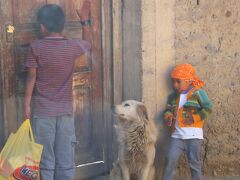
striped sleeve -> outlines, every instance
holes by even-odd
[[[198,94],[198,100],[201,107],[200,111],[199,112],[201,119],[203,120],[207,119],[209,115],[212,111],[212,107],[213,105],[209,98],[208,99],[207,93],[202,90],[198,90],[196,93]]]
[[[167,107],[163,113],[164,118],[166,121],[169,117],[174,115],[174,112],[176,108],[176,97],[177,97],[176,93],[173,93],[169,95],[167,101]]]
[[[82,52],[83,53],[88,52],[90,50],[91,46],[91,44],[87,41],[83,40],[82,39],[79,43],[80,48]]]
[[[82,40],[78,41],[80,40],[75,41],[77,40],[72,41],[74,42],[74,47],[75,51],[74,56],[75,54],[74,59],[76,59],[80,56],[88,52],[89,52],[90,48],[91,50],[91,45],[88,41]]]
[[[28,52],[27,57],[25,63],[25,67],[32,67],[36,68],[39,67],[39,66],[37,62],[38,57],[34,51],[33,45],[31,44],[29,49]]]

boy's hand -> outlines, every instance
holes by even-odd
[[[27,106],[26,104],[25,109],[25,119],[30,119],[31,114],[31,110],[30,105]]]
[[[76,9],[76,11],[81,21],[82,19],[82,21],[90,19],[90,10],[91,4],[90,0],[84,0],[83,4],[81,8],[82,9]]]
[[[175,116],[172,114],[167,114],[169,115],[165,116],[165,121],[166,125],[170,127],[175,119]]]

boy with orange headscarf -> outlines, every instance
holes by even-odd
[[[197,77],[195,70],[191,64],[182,64],[175,67],[171,74],[172,81],[175,92],[170,95],[168,99],[167,108],[164,114],[164,118],[166,122],[167,126],[171,127],[172,132],[171,137],[171,141],[167,157],[167,165],[164,172],[163,180],[174,180],[174,173],[177,162],[181,154],[184,152],[186,153],[190,168],[191,172],[191,180],[201,180],[201,170],[200,151],[203,138],[203,132],[202,128],[205,120],[211,112],[212,108],[212,104],[207,95],[202,89],[204,82]]]

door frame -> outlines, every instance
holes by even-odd
[[[103,97],[103,112],[104,126],[106,130],[106,133],[104,133],[104,140],[106,147],[104,147],[104,159],[106,163],[106,171],[110,170],[112,163],[112,143],[113,125],[111,109],[111,105],[117,101],[114,99],[120,99],[115,94],[113,98],[113,93],[116,87],[113,84],[113,79],[116,79],[117,76],[120,77],[119,73],[114,73],[113,67],[115,63],[113,63],[115,59],[121,60],[121,57],[113,58],[113,49],[116,49],[116,46],[113,47],[113,41],[112,36],[113,32],[112,15],[112,0],[101,0],[101,33],[102,57],[102,69],[103,83],[102,87]],[[6,41],[6,31],[5,24],[13,24],[11,5],[8,0],[2,0],[0,6],[0,15],[1,17],[0,24],[4,26],[0,26],[1,33],[0,38],[0,49],[1,47],[0,56],[0,111],[0,149],[1,147],[1,143],[3,144],[6,140],[10,132],[16,131],[18,125],[11,122],[16,122],[16,107],[14,110],[14,105],[16,102],[15,96],[16,90],[14,86],[9,86],[9,82],[11,82],[12,78],[15,77],[15,72],[13,52],[6,52],[10,55],[3,54],[5,48],[10,48],[13,44]],[[118,86],[122,83],[118,83],[117,89],[122,89]],[[115,55],[117,53],[114,51]],[[120,67],[118,70],[122,68]]]
[[[112,166],[113,158],[112,144],[113,140],[113,125],[111,109],[112,104],[114,103],[113,98],[113,79],[112,77],[113,73],[113,69],[112,65],[114,60],[113,59],[112,55],[113,55],[112,34],[112,0],[101,0],[101,34],[102,42],[101,40],[102,46],[102,62],[103,90],[102,89],[103,95],[103,113],[104,129],[108,132],[104,133],[104,140],[106,147],[104,147],[104,152],[107,154],[104,154],[104,160],[106,163],[106,172],[107,174],[110,170]]]

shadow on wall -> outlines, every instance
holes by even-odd
[[[165,101],[161,103],[163,103],[162,110],[156,113],[154,119],[155,122],[157,126],[159,134],[158,136],[158,140],[156,144],[156,155],[154,164],[155,164],[156,171],[155,175],[155,179],[158,180],[162,179],[163,173],[165,166],[166,156],[168,149],[168,148],[170,141],[171,135],[170,128],[166,127],[164,123],[163,112],[165,110],[167,103],[167,97],[164,97]],[[162,83],[166,83],[167,85],[167,96],[170,94],[172,90],[171,77],[170,75],[174,67],[169,67],[166,74],[166,81]]]
[[[156,169],[155,170],[155,180],[162,179],[164,169],[165,165],[166,156],[170,139],[170,129],[164,125],[163,115],[163,112],[159,112],[155,117],[155,122],[158,128],[159,133],[158,140],[156,144],[156,155],[154,164]]]

